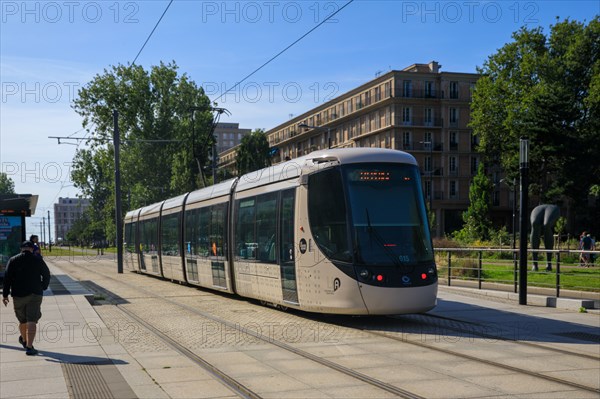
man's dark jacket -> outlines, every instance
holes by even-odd
[[[5,273],[3,284],[3,296],[7,298],[10,293],[14,297],[24,297],[32,294],[43,295],[43,291],[47,289],[50,281],[50,271],[42,258],[34,255],[28,251],[24,251],[19,254],[14,256],[9,261]]]

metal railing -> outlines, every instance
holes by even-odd
[[[467,247],[465,248],[435,248],[435,253],[440,283],[450,286],[454,283],[482,288],[497,289],[506,291],[512,289],[513,293],[518,293],[519,265],[518,257],[519,249]],[[594,257],[600,262],[600,251],[528,249],[527,274],[527,287],[537,288],[541,291],[552,291],[557,298],[565,291],[569,291],[569,296],[573,296],[573,292],[577,292],[577,297],[584,297],[596,300],[600,298],[600,264],[592,262]],[[581,254],[589,256],[589,261],[585,263],[581,260]],[[538,259],[534,260],[534,253]]]

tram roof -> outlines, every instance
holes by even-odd
[[[241,191],[255,187],[274,183],[299,177],[305,167],[324,162],[336,161],[342,164],[347,164],[373,162],[381,162],[385,163],[390,162],[417,165],[415,158],[411,155],[405,152],[391,149],[373,148],[336,148],[316,151],[301,157],[246,174],[241,177],[235,191]]]
[[[213,185],[209,187],[197,190],[190,193],[186,201],[187,204],[193,203],[223,196],[228,195],[236,179],[231,179],[224,182]]]

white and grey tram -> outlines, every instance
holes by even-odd
[[[438,278],[417,163],[410,154],[395,150],[368,148],[323,150],[127,213],[125,220],[125,265],[129,269],[167,279],[256,299],[265,303],[312,312],[363,315],[399,314],[424,312],[436,306]]]

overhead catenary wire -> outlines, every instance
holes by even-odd
[[[223,93],[213,101],[217,101],[245,81],[281,55],[296,44],[329,20],[353,2],[355,0],[349,0],[349,1],[318,24],[289,45],[272,57],[267,61],[253,71],[242,79],[236,83],[230,88]]]
[[[135,57],[131,65],[135,65],[136,62],[141,53],[144,49],[146,45],[159,25],[166,13],[170,7],[174,0],[170,0],[167,6],[163,12],[161,16],[150,33],[142,46]]]

